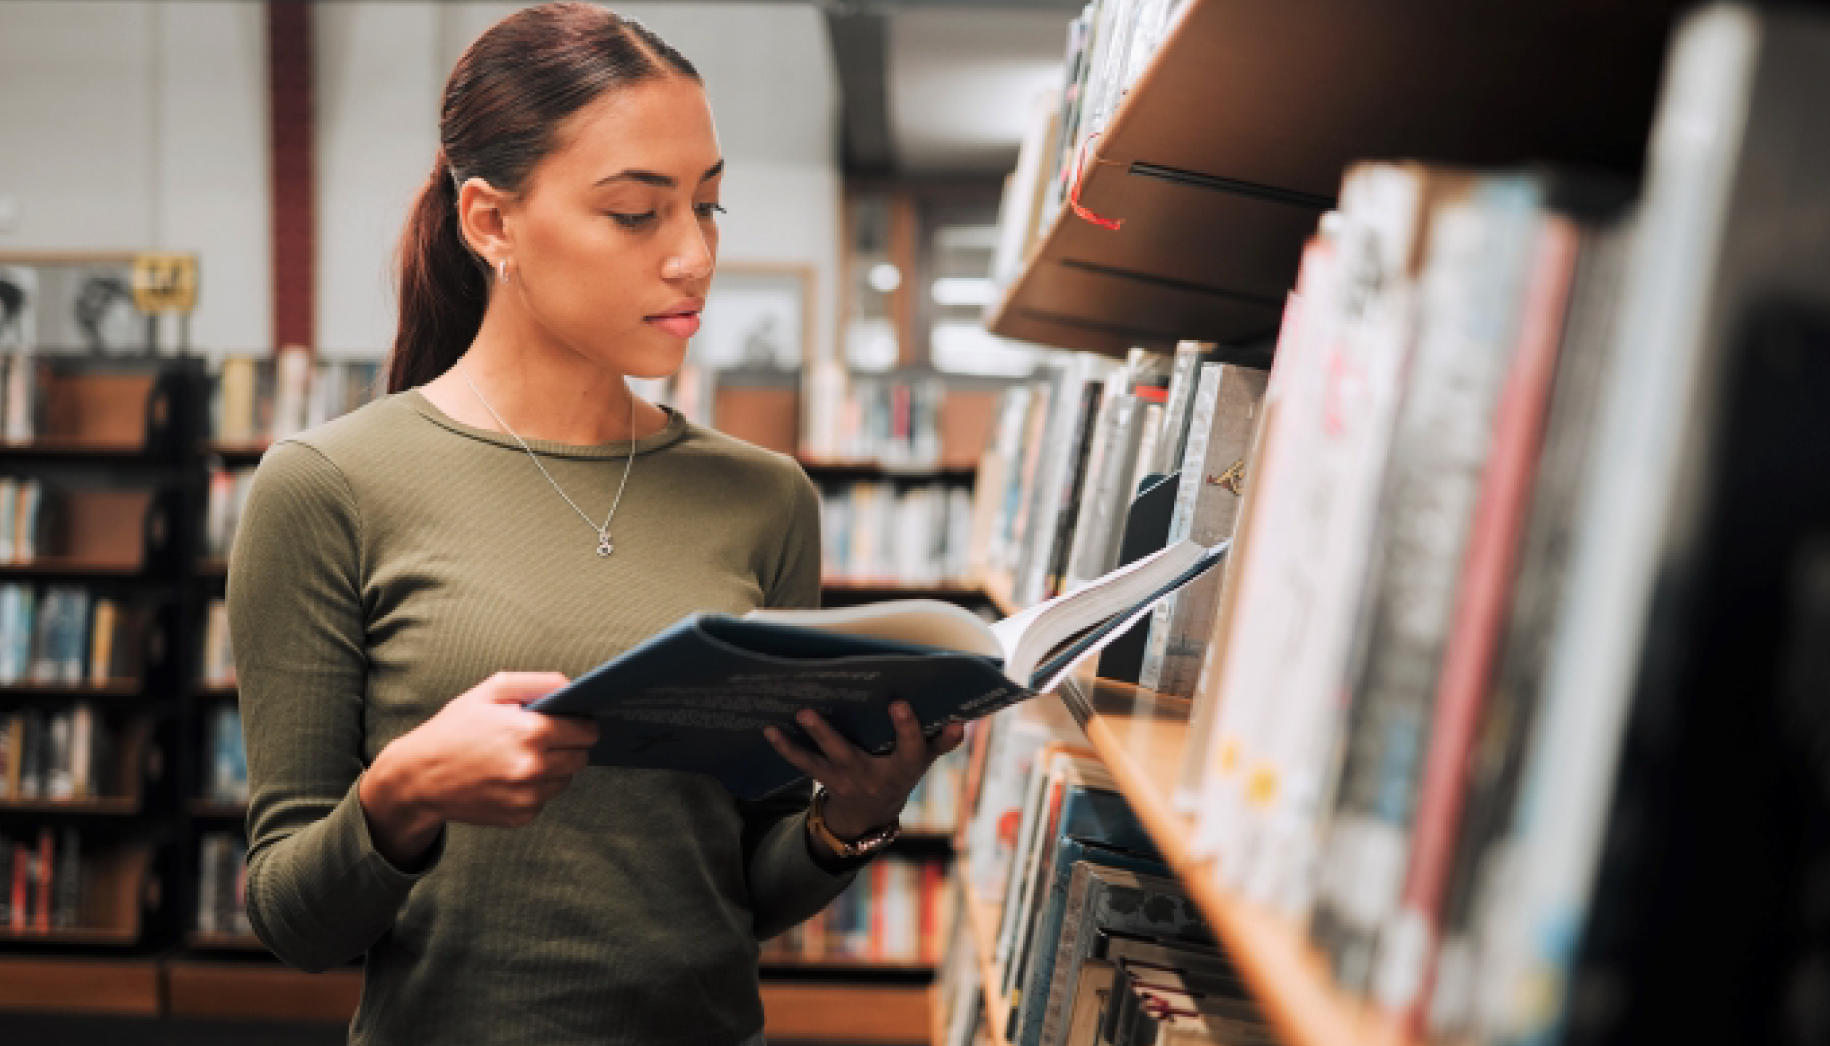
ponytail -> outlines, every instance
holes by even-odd
[[[399,325],[388,368],[387,391],[392,394],[430,381],[452,366],[469,346],[479,330],[489,296],[485,270],[463,242],[458,226],[456,185],[442,148],[429,178],[421,190],[408,217],[399,246]]]

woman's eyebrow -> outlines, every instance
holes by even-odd
[[[672,176],[657,172],[637,169],[628,169],[598,180],[595,185],[600,186],[620,180],[629,180],[665,188],[674,188],[678,183]],[[721,159],[701,175],[699,181],[703,183],[723,172],[725,160]]]

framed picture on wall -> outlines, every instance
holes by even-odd
[[[719,265],[701,317],[701,327],[690,343],[688,362],[712,369],[796,369],[812,355],[809,347],[813,274],[810,267],[734,263]]]
[[[126,252],[75,252],[39,254],[0,254],[0,348],[43,353],[137,353],[145,351],[147,332],[145,317],[137,309],[134,297],[134,254]]]

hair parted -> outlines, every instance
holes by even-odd
[[[432,171],[410,211],[398,250],[399,325],[388,367],[388,393],[398,392],[437,378],[465,352],[480,327],[489,295],[489,269],[463,242],[457,215],[458,188],[467,178],[480,177],[501,192],[520,192],[530,172],[553,147],[559,124],[609,90],[675,75],[701,81],[693,65],[646,26],[594,3],[553,2],[522,9],[481,33],[456,62],[443,93],[439,144]]]

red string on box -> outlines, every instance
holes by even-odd
[[[1068,202],[1074,213],[1084,220],[1106,229],[1116,231],[1122,226],[1122,219],[1108,219],[1083,206],[1080,201],[1080,197],[1085,171],[1084,167],[1085,155],[1093,140],[1101,132],[1094,132],[1083,141],[1076,155],[1075,171]]]

